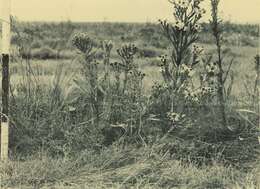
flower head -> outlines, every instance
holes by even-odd
[[[88,53],[92,50],[94,42],[93,44],[93,42],[91,38],[89,37],[87,33],[77,33],[79,34],[75,34],[72,40],[72,44],[83,53]]]
[[[187,9],[189,6],[190,2],[187,0],[176,0],[175,2],[175,6],[183,9]]]
[[[204,52],[204,48],[196,45],[197,44],[194,44],[192,50],[194,55],[198,55],[196,56],[203,54]]]
[[[197,32],[200,32],[201,30],[201,26],[199,24],[195,24],[194,26],[194,30]]]
[[[185,114],[182,114],[174,112],[168,112],[167,115],[168,119],[173,123],[177,123],[181,121],[185,116]]]
[[[163,55],[159,56],[159,58],[162,64],[159,65],[162,66],[166,65],[167,61],[167,55]]]
[[[194,74],[195,73],[193,69],[191,68],[193,67],[190,67],[184,64],[181,65],[180,73],[185,74],[190,77],[192,77]]]
[[[191,88],[187,87],[183,92],[185,99],[192,102],[197,102],[195,103],[199,102],[200,98],[200,92],[199,90],[195,90]]]
[[[206,13],[205,9],[201,9],[200,7],[195,7],[193,10],[195,18],[196,17],[200,17],[198,18],[202,17],[202,15]]]
[[[186,28],[185,23],[181,21],[177,21],[174,25],[176,29],[181,30],[187,29],[187,26]]]
[[[214,90],[210,87],[203,87],[199,90],[201,95],[202,96],[203,96],[211,94]]]
[[[208,74],[215,74],[217,70],[217,66],[215,62],[213,64],[212,62],[207,65],[206,66],[206,70]]]

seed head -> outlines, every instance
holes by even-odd
[[[93,40],[89,37],[87,33],[78,33],[77,35],[76,33],[72,39],[72,44],[83,53],[90,53],[93,47]]]

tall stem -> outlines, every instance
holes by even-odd
[[[218,65],[219,73],[217,74],[218,84],[217,97],[218,95],[219,108],[222,120],[222,125],[225,126],[227,125],[227,122],[225,108],[224,88],[224,86],[225,82],[223,78],[223,72],[224,74],[222,57],[221,40],[221,35],[220,22],[218,16],[218,7],[220,0],[211,0],[212,12],[212,18],[211,25],[213,34],[217,48],[217,52],[218,56],[217,65]]]

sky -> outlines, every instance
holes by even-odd
[[[154,22],[160,19],[172,19],[172,7],[168,0],[12,0],[11,9],[12,15],[17,16],[18,19],[22,21],[62,21],[67,20],[83,22],[98,22],[102,21],[117,22]],[[242,23],[260,23],[260,0],[221,0],[220,9],[222,18],[235,22]],[[209,20],[209,0],[204,0],[203,6],[208,12],[205,16],[204,21]],[[2,10],[1,5],[4,0],[0,0],[0,10]]]

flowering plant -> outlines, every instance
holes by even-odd
[[[196,75],[196,65],[203,61],[204,49],[195,43],[197,42],[201,28],[200,21],[205,11],[201,6],[202,0],[170,0],[170,2],[173,6],[174,11],[173,12],[174,22],[169,22],[166,20],[160,20],[160,24],[163,32],[171,45],[170,53],[159,56],[160,62],[161,73],[163,77],[163,82],[154,86],[152,91],[153,105],[156,109],[161,109],[158,111],[154,110],[154,114],[159,114],[164,118],[163,120],[169,123],[168,128],[176,127],[182,125],[190,125],[188,124],[184,124],[183,120],[187,123],[190,112],[189,107],[199,103],[205,96],[209,94],[210,89],[205,86],[202,88],[194,85],[193,80]],[[187,116],[182,118],[184,111]]]
[[[195,43],[198,39],[198,35],[201,29],[200,23],[199,23],[205,11],[201,6],[202,0],[171,0],[170,3],[172,3],[174,11],[173,14],[174,18],[174,22],[170,23],[165,20],[160,20],[161,27],[165,35],[171,43],[172,47],[171,51],[170,56],[164,55],[161,56],[161,62],[160,66],[164,81],[168,85],[167,89],[170,90],[169,94],[175,96],[171,98],[172,110],[173,108],[173,98],[177,101],[176,96],[183,94],[181,91],[184,91],[185,88],[192,87],[192,79],[195,74],[195,66],[201,61],[201,57],[203,54],[204,49],[193,43]]]

